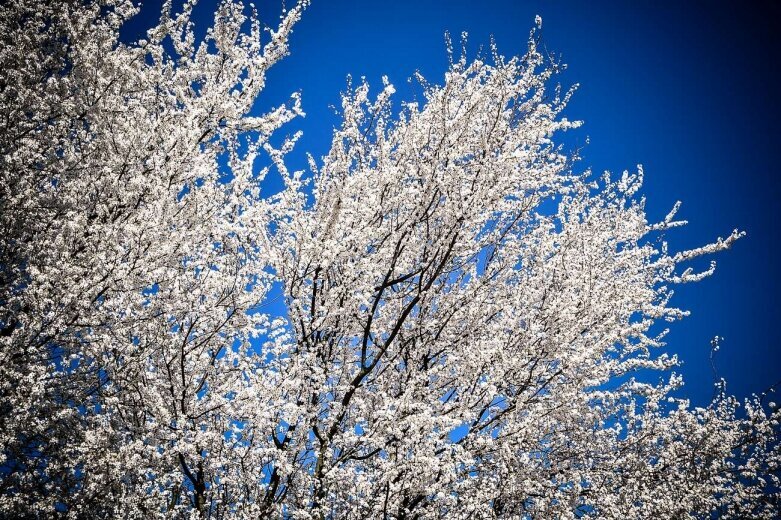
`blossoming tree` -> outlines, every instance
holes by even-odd
[[[306,4],[287,10],[277,28],[264,30],[256,14],[229,0],[221,3],[204,41],[195,42],[191,0],[176,15],[169,4],[147,38],[130,45],[119,42],[119,28],[137,9],[124,0],[73,0],[56,5],[38,0],[13,0],[0,7],[0,97],[1,101],[0,266],[0,510],[4,516],[251,518],[601,518],[774,517],[778,514],[779,411],[756,398],[742,403],[720,391],[706,408],[694,408],[672,393],[680,386],[675,357],[657,353],[665,335],[659,324],[686,316],[670,304],[671,287],[710,275],[685,266],[688,260],[729,248],[740,232],[690,251],[668,252],[663,233],[680,224],[673,210],[661,223],[648,223],[639,198],[643,170],[614,179],[575,172],[574,160],[556,141],[560,133],[580,125],[561,116],[570,94],[549,88],[558,65],[540,54],[533,31],[525,56],[506,59],[493,49],[489,60],[454,57],[441,86],[419,79],[423,100],[395,109],[388,80],[375,97],[364,82],[342,95],[342,124],[325,158],[310,160],[311,174],[287,171],[285,160],[297,136],[275,149],[268,138],[301,111],[298,97],[264,115],[250,115],[269,68],[286,54],[288,37]],[[267,155],[286,181],[281,193],[266,197],[254,165],[260,153]],[[287,313],[270,317],[263,307],[275,282],[283,287]]]

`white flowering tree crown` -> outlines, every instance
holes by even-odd
[[[420,101],[398,104],[387,78],[376,95],[365,82],[348,85],[328,155],[310,161],[310,172],[288,171],[285,160],[299,134],[274,147],[269,138],[303,111],[298,95],[265,114],[253,109],[271,67],[287,54],[291,31],[307,6],[304,0],[284,12],[277,27],[264,27],[253,7],[223,0],[203,41],[195,41],[191,0],[175,12],[169,1],[145,39],[123,44],[118,31],[139,9],[129,0],[9,0],[0,7],[0,450],[0,515],[5,517],[385,519],[440,518],[775,518],[779,513],[779,410],[759,397],[740,402],[720,389],[707,407],[693,407],[679,396],[678,359],[663,352],[664,324],[687,315],[671,304],[672,287],[711,275],[687,266],[691,259],[729,248],[742,232],[689,251],[669,252],[663,236],[676,222],[677,204],[661,223],[648,222],[640,191],[644,171],[600,178],[575,171],[577,156],[562,146],[560,134],[581,125],[561,114],[572,92],[551,87],[560,65],[542,53],[533,29],[525,55],[506,59],[492,45],[488,56],[470,60],[448,48],[451,63],[440,85],[418,77]],[[284,179],[283,191],[268,196],[261,187],[269,168],[255,168],[263,155]],[[273,286],[282,287],[286,312],[278,317],[267,312]]]

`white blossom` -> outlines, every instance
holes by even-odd
[[[648,223],[640,193],[644,170],[599,178],[576,170],[578,157],[558,144],[561,133],[581,126],[561,116],[572,92],[550,87],[558,65],[542,55],[533,31],[525,56],[506,59],[492,45],[490,58],[453,58],[441,86],[420,78],[421,100],[394,112],[395,89],[386,77],[376,96],[363,80],[342,95],[341,122],[325,158],[309,158],[311,174],[287,170],[285,161],[300,133],[275,146],[268,139],[302,111],[299,95],[265,115],[250,115],[269,68],[286,55],[289,36],[307,3],[288,6],[275,30],[264,30],[255,11],[230,0],[221,2],[205,40],[196,43],[188,0],[178,14],[166,3],[159,23],[139,43],[119,43],[119,28],[138,8],[123,0],[50,3],[37,0],[12,0],[0,7],[0,114],[0,233],[0,442],[0,515],[5,517],[238,518],[774,518],[778,514],[780,409],[758,397],[740,403],[719,385],[712,404],[695,408],[679,394],[678,357],[664,352],[664,323],[687,315],[670,303],[674,285],[709,277],[715,267],[696,272],[687,262],[729,248],[741,232],[691,250],[670,253],[660,233],[686,223],[674,220],[679,204],[659,223]],[[267,197],[255,160],[265,153],[284,179],[282,192]],[[273,285],[281,284],[287,313],[278,317],[267,310]]]

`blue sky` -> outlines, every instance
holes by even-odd
[[[709,359],[710,339],[716,335],[725,337],[717,357],[718,374],[727,379],[729,392],[742,396],[761,391],[781,378],[781,360],[776,331],[781,321],[778,300],[781,288],[778,204],[781,199],[777,155],[781,147],[779,86],[781,47],[781,4],[758,0],[743,8],[739,2],[564,1],[458,0],[398,0],[382,2],[346,0],[314,0],[292,35],[291,56],[271,70],[267,90],[260,95],[259,110],[283,102],[292,91],[300,91],[307,117],[287,127],[289,134],[300,128],[305,133],[293,154],[294,166],[303,167],[304,150],[318,157],[327,151],[332,129],[339,122],[329,105],[338,105],[347,73],[378,86],[383,73],[396,85],[398,99],[413,95],[407,79],[418,69],[432,82],[440,82],[447,63],[443,34],[447,30],[455,36],[467,30],[470,56],[493,35],[503,55],[522,54],[536,14],[543,16],[543,43],[569,66],[558,79],[564,85],[581,84],[567,110],[567,117],[586,121],[573,137],[578,143],[590,142],[582,151],[581,167],[617,172],[643,164],[649,219],[661,219],[678,199],[684,203],[678,216],[691,224],[668,235],[672,248],[693,247],[729,233],[736,226],[749,234],[730,251],[716,255],[717,273],[703,282],[677,288],[673,303],[693,312],[686,320],[672,324],[667,350],[681,355],[687,393],[698,404],[705,404],[712,393],[713,381]],[[157,17],[160,2],[150,0],[125,34],[129,39]],[[271,26],[279,15],[281,0],[256,0],[262,19]],[[202,0],[195,12],[200,22],[208,20],[216,1]]]

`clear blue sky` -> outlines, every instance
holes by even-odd
[[[701,283],[678,287],[672,303],[692,311],[690,318],[672,325],[667,349],[684,359],[685,393],[703,405],[713,392],[708,341],[717,334],[725,338],[716,360],[720,376],[727,378],[729,391],[741,396],[760,391],[781,379],[781,362],[776,327],[781,325],[778,300],[781,289],[778,205],[781,198],[779,171],[781,104],[780,91],[781,4],[761,0],[749,3],[705,1],[620,1],[404,0],[382,1],[314,0],[291,37],[292,55],[273,69],[258,108],[270,107],[285,100],[291,91],[301,90],[306,117],[286,130],[304,129],[304,136],[293,154],[295,166],[303,167],[303,151],[319,156],[326,153],[337,118],[329,105],[337,105],[348,73],[377,85],[386,73],[402,98],[412,95],[406,79],[418,69],[432,82],[439,82],[447,65],[443,34],[469,31],[472,54],[493,35],[503,55],[522,54],[536,14],[543,16],[543,44],[563,58],[569,68],[559,79],[565,87],[576,82],[581,84],[567,111],[568,118],[586,121],[575,137],[580,142],[590,139],[582,154],[581,167],[618,172],[642,163],[646,173],[647,210],[651,219],[661,219],[677,199],[684,201],[679,215],[691,224],[668,236],[672,247],[694,247],[738,228],[749,234],[730,251],[717,255],[717,274]],[[156,19],[160,1],[147,0],[142,13],[126,31],[126,37],[140,36],[140,28]],[[278,18],[282,0],[256,0],[262,19],[272,26]],[[215,0],[202,0],[195,12],[201,22],[214,10]]]

